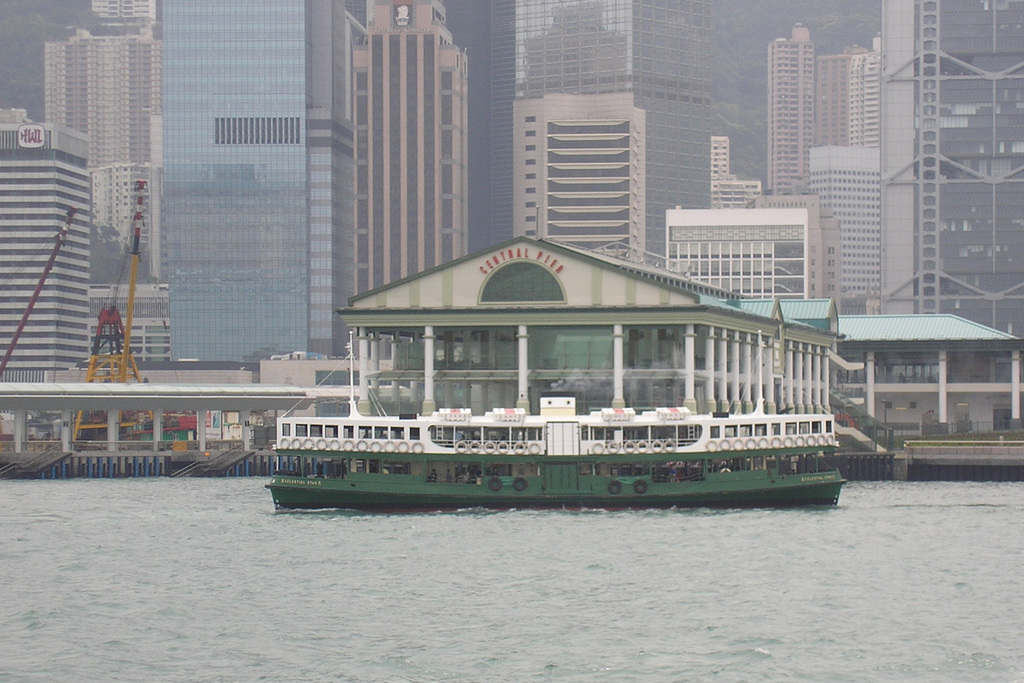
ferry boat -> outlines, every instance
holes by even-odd
[[[844,480],[838,470],[819,469],[822,457],[834,452],[837,444],[832,414],[766,414],[760,407],[748,414],[695,414],[679,406],[636,412],[631,409],[604,409],[577,416],[573,397],[543,397],[539,416],[520,409],[498,408],[477,416],[468,409],[442,409],[427,415],[376,417],[354,414],[343,418],[285,416],[278,421],[277,454],[291,456],[292,471],[277,473],[267,485],[277,509],[348,509],[370,512],[446,511],[470,508],[509,509],[534,508],[612,509],[691,507],[779,507],[837,504]]]

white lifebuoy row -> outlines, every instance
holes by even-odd
[[[410,452],[418,454],[425,452],[422,442],[398,441],[351,440],[298,438],[291,439],[283,438],[279,440],[279,447],[306,450],[318,450],[338,452],[368,452],[377,453],[381,452],[405,454]]]
[[[778,436],[747,437],[731,439],[727,438],[710,441],[706,447],[709,452],[736,450],[794,448],[801,448],[809,446],[834,445],[834,435],[813,435],[788,435],[784,437]]]
[[[541,452],[539,444],[520,441],[515,442],[499,441],[472,441],[462,440],[455,443],[455,449],[457,453],[462,454],[470,453],[475,454],[483,453],[489,455],[497,454],[501,455],[510,454],[523,455],[528,453],[537,454]]]
[[[621,442],[599,442],[592,445],[590,449],[591,454],[599,455],[607,452],[613,454],[621,452],[630,453],[649,453],[674,452],[676,449],[676,443],[672,440],[653,440],[649,441],[643,440],[632,441]]]

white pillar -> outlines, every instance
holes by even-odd
[[[804,397],[804,412],[810,413],[814,412],[813,404],[814,400],[813,393],[813,382],[814,378],[813,371],[813,352],[810,345],[806,344],[804,347]]]
[[[876,417],[875,394],[875,354],[872,350],[867,353],[865,364],[865,373],[866,395],[865,403],[868,414],[872,417]]]
[[[360,373],[358,411],[364,415],[370,414],[369,388],[370,361],[369,354],[369,341],[366,335],[366,328],[360,327],[358,334],[358,356]]]
[[[371,390],[371,395],[376,395],[379,402],[379,381],[380,359],[380,349],[381,339],[374,334],[368,339],[368,343],[370,354],[370,372],[371,376],[369,382]]]
[[[784,409],[788,412],[794,412],[795,408],[794,390],[796,371],[795,367],[793,342],[785,341],[785,355],[783,385],[783,395]]]
[[[160,450],[160,445],[162,440],[163,424],[163,409],[157,409],[153,411],[153,451],[156,452]]]
[[[118,446],[120,423],[120,410],[108,410],[106,414],[107,416],[107,451],[116,451]]]
[[[685,363],[684,374],[685,391],[684,406],[688,408],[692,411],[695,411],[697,407],[695,396],[695,333],[693,324],[687,324],[685,329],[684,342]]]
[[[731,381],[730,412],[738,413],[742,411],[740,388],[740,365],[739,332],[731,332],[731,336],[729,344],[730,376]]]
[[[1015,350],[1011,352],[1011,418],[1015,421],[1011,428],[1018,429],[1019,427],[1016,421],[1020,421],[1021,395],[1021,355],[1019,350]]]
[[[424,397],[422,407],[422,414],[430,414],[436,410],[436,403],[434,393],[434,368],[435,350],[434,345],[435,341],[434,328],[428,325],[424,329],[423,339],[424,345]]]
[[[705,404],[709,412],[713,412],[716,408],[715,397],[715,374],[716,368],[714,327],[707,327],[707,335],[705,345],[705,370],[706,374],[705,381]]]
[[[813,368],[812,372],[813,382],[813,396],[812,400],[815,412],[821,412],[823,403],[821,389],[822,391],[822,377],[821,379],[822,364],[821,347],[818,346],[813,348]]]
[[[777,412],[777,407],[775,399],[775,392],[774,349],[774,338],[769,337],[765,339],[765,345],[763,353],[764,373],[764,411],[769,414],[773,414]]]
[[[250,423],[251,417],[251,410],[241,410],[239,413],[239,417],[241,424],[241,430],[242,446],[243,450],[248,450],[251,445],[251,427]]]
[[[829,349],[823,347],[823,359],[822,357],[823,370],[822,374],[823,388],[822,407],[825,413],[831,413],[830,375],[831,365]]]
[[[21,453],[25,450],[25,446],[27,431],[27,410],[20,409],[14,411],[15,424],[14,425],[14,453]]]
[[[803,354],[803,348],[802,344],[794,344],[794,406],[795,412],[800,413],[804,412],[804,380],[803,373],[804,369]]]
[[[515,407],[529,411],[530,406],[529,402],[528,385],[529,361],[528,350],[528,327],[525,325],[518,325],[518,396]]]
[[[70,452],[72,449],[73,414],[71,409],[63,409],[61,413],[61,447],[63,452]]]
[[[621,324],[615,324],[613,327],[613,393],[612,408],[625,408],[624,391],[624,373],[623,350],[623,328]]]
[[[944,350],[939,350],[939,422],[943,424],[948,424],[948,397],[947,374],[947,352]]]
[[[718,406],[718,411],[729,412],[728,389],[728,344],[727,337],[729,332],[725,329],[720,329],[717,341],[718,351],[716,359],[717,367],[718,390],[717,394]]]
[[[196,412],[197,417],[196,422],[196,432],[198,443],[198,449],[201,456],[205,455],[207,449],[206,446],[206,423],[208,410],[204,409],[201,409]]]
[[[746,377],[742,385],[742,413],[749,413],[752,409],[751,393],[752,384],[756,383],[757,379],[752,366],[752,352],[751,335],[745,332],[742,344],[742,355],[743,371]]]

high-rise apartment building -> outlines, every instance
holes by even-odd
[[[731,173],[731,164],[730,141],[729,136],[711,136],[711,209],[736,208],[744,208],[751,204],[756,197],[762,194],[761,180],[741,180]]]
[[[878,147],[824,146],[813,148],[810,153],[810,173],[809,190],[819,196],[822,206],[830,211],[839,222],[840,238],[840,294],[837,300],[843,314],[877,314],[880,279],[880,180],[879,151]]]
[[[850,106],[850,66],[853,55],[865,51],[863,47],[846,48],[843,53],[832,55],[821,55],[816,58],[815,91],[815,145],[849,146]]]
[[[643,111],[646,133],[645,158],[644,217],[647,249],[661,252],[665,243],[665,210],[677,205],[701,209],[709,207],[710,61],[711,1],[702,0],[491,0],[491,42],[489,58],[491,87],[491,202],[493,241],[507,238],[523,226],[515,226],[516,217],[524,215],[526,200],[513,195],[517,138],[514,131],[526,121],[516,121],[515,102],[561,93],[584,96],[629,93],[636,109]]]
[[[632,96],[627,93],[614,93],[602,96],[557,94],[517,101],[515,107],[515,161],[514,188],[516,215],[516,235],[553,239],[582,248],[612,250],[617,253],[641,254],[645,251],[644,216],[645,147],[646,137],[644,112],[634,106]]]
[[[44,51],[45,73],[45,107],[47,120],[65,125],[89,135],[89,166],[103,166],[116,163],[149,163],[153,144],[151,118],[161,109],[161,42],[154,39],[151,25],[144,25],[137,35],[115,36],[94,36],[82,28],[68,41],[46,43]]]
[[[860,147],[879,147],[880,142],[881,56],[881,37],[875,37],[872,51],[860,52],[852,55],[850,61],[849,92],[849,145]]]
[[[1024,2],[968,2],[964,0],[887,0],[883,3],[882,194],[882,313],[953,313],[1000,330],[1024,334],[1024,158],[1024,83],[1018,66],[1024,62]]]
[[[0,196],[0,280],[3,284],[0,299],[0,354],[6,353],[71,209],[76,210],[67,234],[1,380],[44,382],[45,373],[72,366],[88,357],[89,214],[90,190],[87,166],[88,141],[84,135],[58,124],[25,122],[23,110],[18,117],[4,116],[0,128],[0,182],[5,190]]]
[[[374,0],[365,44],[358,46],[354,53],[356,144],[356,290],[364,291],[441,264],[466,254],[468,225],[467,122],[467,64],[465,51],[454,44],[445,24],[445,9],[440,0]]]
[[[351,202],[352,132],[347,118],[351,106],[346,85],[351,44],[361,30],[343,5],[326,0],[165,0],[163,5],[164,67],[162,271],[169,285],[174,357],[210,360],[240,360],[299,350],[340,353],[348,339],[339,339],[332,312],[351,296]]]
[[[790,39],[779,38],[768,45],[768,112],[767,121],[768,173],[767,190],[777,194],[790,194],[798,191],[805,185],[809,175],[809,150],[814,145],[815,123],[815,71],[814,46],[807,28],[799,24],[793,27]]]

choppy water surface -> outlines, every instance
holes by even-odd
[[[275,513],[261,479],[0,482],[0,681],[104,680],[599,681],[1024,681],[1024,484],[849,484],[838,508],[779,511],[487,512],[405,515],[367,515],[339,512]]]

